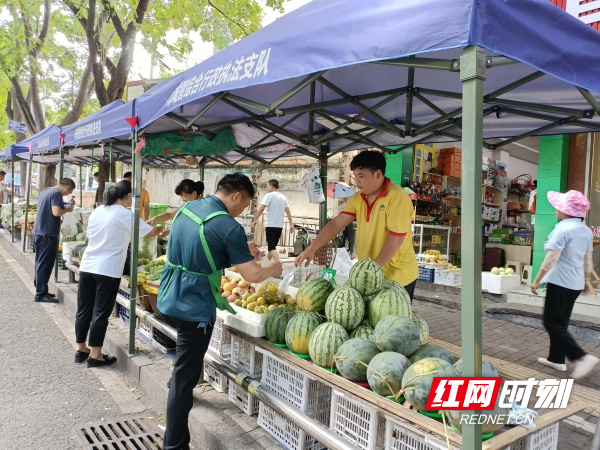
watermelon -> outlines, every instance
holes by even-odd
[[[380,266],[375,262],[369,259],[360,261],[354,265],[353,265],[349,275],[349,279],[351,287],[359,292],[363,296],[371,296],[381,289],[384,279],[384,275]]]
[[[391,396],[395,395],[401,390],[402,384],[402,377],[411,364],[409,360],[404,355],[394,352],[382,352],[373,357],[369,364],[367,371],[367,377],[369,385],[374,392],[383,396]]]
[[[278,344],[285,344],[285,334],[288,321],[294,316],[295,312],[290,308],[286,306],[280,306],[267,313],[264,326],[266,338],[270,342]]]
[[[405,288],[399,283],[393,280],[385,279],[382,288],[385,289],[397,289],[405,292]]]
[[[394,351],[402,354],[408,356],[415,352],[420,347],[420,337],[418,329],[415,323],[410,318],[397,315],[390,315],[381,319],[374,330],[374,342],[381,351]]]
[[[486,359],[482,357],[482,377],[499,377],[499,373],[493,364]],[[454,367],[459,374],[459,376],[463,376],[462,365],[462,357],[454,363]]]
[[[330,322],[319,325],[311,334],[308,346],[310,356],[313,362],[321,367],[334,368],[334,357],[340,346],[349,339],[348,333],[341,325]]]
[[[373,341],[357,338],[347,340],[341,345],[335,356],[336,366],[342,376],[351,380],[358,381],[367,381],[367,366],[375,355],[381,353]]]
[[[402,389],[406,400],[418,410],[425,410],[433,381],[433,377],[458,377],[459,375],[451,364],[439,358],[425,358],[411,365],[404,374],[402,381]]]
[[[363,323],[350,332],[350,338],[360,338],[368,340],[374,341],[374,331],[368,322],[363,322]]]
[[[321,324],[321,320],[317,314],[313,312],[298,312],[288,321],[285,333],[285,341],[288,348],[295,353],[304,354],[308,354],[308,348],[310,337],[316,328]]]
[[[417,325],[419,329],[421,342],[422,345],[426,344],[429,338],[429,328],[427,323],[424,318],[420,314],[413,312],[412,317],[413,320]]]
[[[454,364],[454,358],[449,350],[442,346],[438,345],[430,344],[426,344],[415,351],[409,358],[412,364],[418,361],[426,358],[433,357],[441,359],[446,361],[451,364]]]
[[[355,328],[362,322],[365,311],[365,304],[360,294],[355,290],[351,288],[341,288],[333,291],[327,299],[325,306],[325,314],[327,318],[335,323],[339,324],[347,330],[351,330]]]
[[[412,309],[409,295],[405,290],[401,291],[397,289],[381,289],[369,303],[369,319],[373,327],[375,327],[381,318],[390,315],[400,315],[410,317],[412,317]]]
[[[482,434],[498,431],[504,426],[508,419],[510,411],[510,408],[505,408],[500,406],[501,395],[498,395],[497,397],[495,406],[493,410],[481,410],[479,413],[480,416],[502,416],[494,421],[484,421],[482,425]],[[458,410],[446,410],[444,412],[450,423],[459,430],[462,431],[461,417],[465,412]]]
[[[324,309],[326,301],[328,297],[334,289],[330,282],[322,278],[316,278],[318,279],[311,280],[307,282],[300,287],[296,296],[296,304],[302,311],[311,311],[322,312]]]

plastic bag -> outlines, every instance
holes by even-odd
[[[322,184],[318,167],[315,164],[306,171],[300,183],[301,187],[308,191],[309,203],[315,204],[319,204],[325,202],[325,197]]]

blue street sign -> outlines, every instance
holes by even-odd
[[[9,130],[16,132],[25,133],[27,133],[27,127],[25,123],[19,122],[17,121],[9,120],[9,127],[8,125]]]

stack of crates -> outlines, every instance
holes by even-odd
[[[311,378],[293,365],[284,361],[261,349],[260,351],[263,355],[263,365],[261,382],[274,393],[317,421],[327,426],[330,418],[331,388],[319,381]],[[326,448],[314,438],[263,403],[259,404],[258,423],[285,448],[289,450],[320,450]]]
[[[263,354],[257,351],[255,345],[248,341],[236,335],[231,335],[231,365],[240,372],[246,373],[252,378],[258,379],[261,376],[263,363]],[[247,414],[251,416],[259,412],[259,400],[237,385],[233,381],[229,380],[229,385],[228,394],[229,400]]]
[[[445,175],[457,178],[461,178],[462,162],[462,149],[458,148],[444,148],[446,149],[441,149],[439,158],[438,159],[438,168],[439,172]]]
[[[222,318],[217,317],[217,318],[213,326],[213,330],[210,342],[209,343],[208,352],[227,363],[231,363],[231,343],[232,335],[225,327],[224,322]],[[212,385],[218,392],[227,392],[227,377],[206,363],[204,363],[204,379]]]
[[[418,264],[418,281],[421,282],[434,283],[435,279],[435,269],[436,268],[425,265]]]

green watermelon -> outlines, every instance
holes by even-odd
[[[402,381],[402,389],[406,400],[418,410],[425,410],[434,377],[458,377],[459,375],[451,364],[439,358],[425,358],[411,365],[404,374]]]
[[[349,276],[349,279],[351,287],[359,292],[363,296],[371,296],[381,289],[384,279],[384,275],[380,266],[375,262],[369,259],[360,261],[352,266]]]
[[[365,311],[365,304],[360,294],[355,290],[351,288],[341,288],[333,291],[327,299],[325,306],[325,315],[329,320],[339,324],[347,330],[351,330],[357,327],[363,319]]]
[[[372,341],[374,341],[374,330],[367,321],[367,323],[363,322],[363,323],[350,332],[350,338],[360,338]]]
[[[482,358],[482,377],[499,377],[499,373],[493,364],[485,358]],[[459,374],[459,376],[463,376],[462,363],[462,357],[454,363],[454,367]]]
[[[307,282],[300,287],[296,296],[296,304],[302,311],[311,311],[322,312],[324,309],[326,301],[328,297],[334,289],[330,282],[322,278],[316,278],[318,279],[311,280]]]
[[[415,323],[410,318],[397,315],[390,315],[381,319],[374,330],[374,339],[377,346],[381,351],[394,351],[402,354],[408,356],[415,352],[420,347],[420,337],[418,329]]]
[[[400,315],[408,317],[412,317],[412,309],[409,295],[405,290],[401,291],[397,289],[381,289],[369,303],[369,319],[373,327],[375,327],[381,318],[390,315]]]
[[[369,364],[367,371],[367,377],[369,385],[374,392],[383,396],[391,396],[395,395],[401,390],[402,384],[402,378],[406,370],[410,367],[411,363],[404,355],[394,352],[382,352],[373,357]]]
[[[429,338],[429,328],[427,323],[424,318],[420,314],[413,312],[412,317],[413,320],[417,325],[419,329],[421,342],[422,345],[426,344]]]
[[[304,354],[308,354],[308,349],[310,337],[316,328],[321,324],[321,320],[317,314],[313,312],[297,312],[288,322],[285,334],[285,340],[287,347],[295,353]]]
[[[372,341],[358,338],[348,340],[341,345],[335,356],[336,366],[342,376],[351,380],[358,381],[367,381],[367,366],[375,355],[381,352]]]
[[[433,357],[441,359],[446,361],[451,364],[454,364],[454,358],[449,350],[442,346],[438,345],[430,344],[426,344],[415,351],[409,358],[412,364],[418,361],[426,358]]]
[[[334,357],[340,346],[349,339],[348,333],[341,325],[330,322],[319,325],[310,336],[308,348],[310,357],[314,363],[322,367],[330,368],[334,367]]]
[[[493,410],[481,410],[478,415],[485,416],[502,416],[495,421],[485,421],[482,425],[482,434],[498,431],[504,426],[508,419],[510,409],[501,407],[500,404],[501,395],[498,395],[495,406]],[[446,410],[444,412],[450,423],[460,431],[462,430],[461,416],[466,412],[458,410]]]
[[[385,289],[397,289],[405,292],[405,288],[399,283],[393,280],[385,279],[382,288]]]
[[[283,344],[285,343],[285,334],[288,321],[294,316],[295,312],[290,308],[286,306],[280,306],[268,312],[265,321],[264,327],[267,340],[272,343]]]

